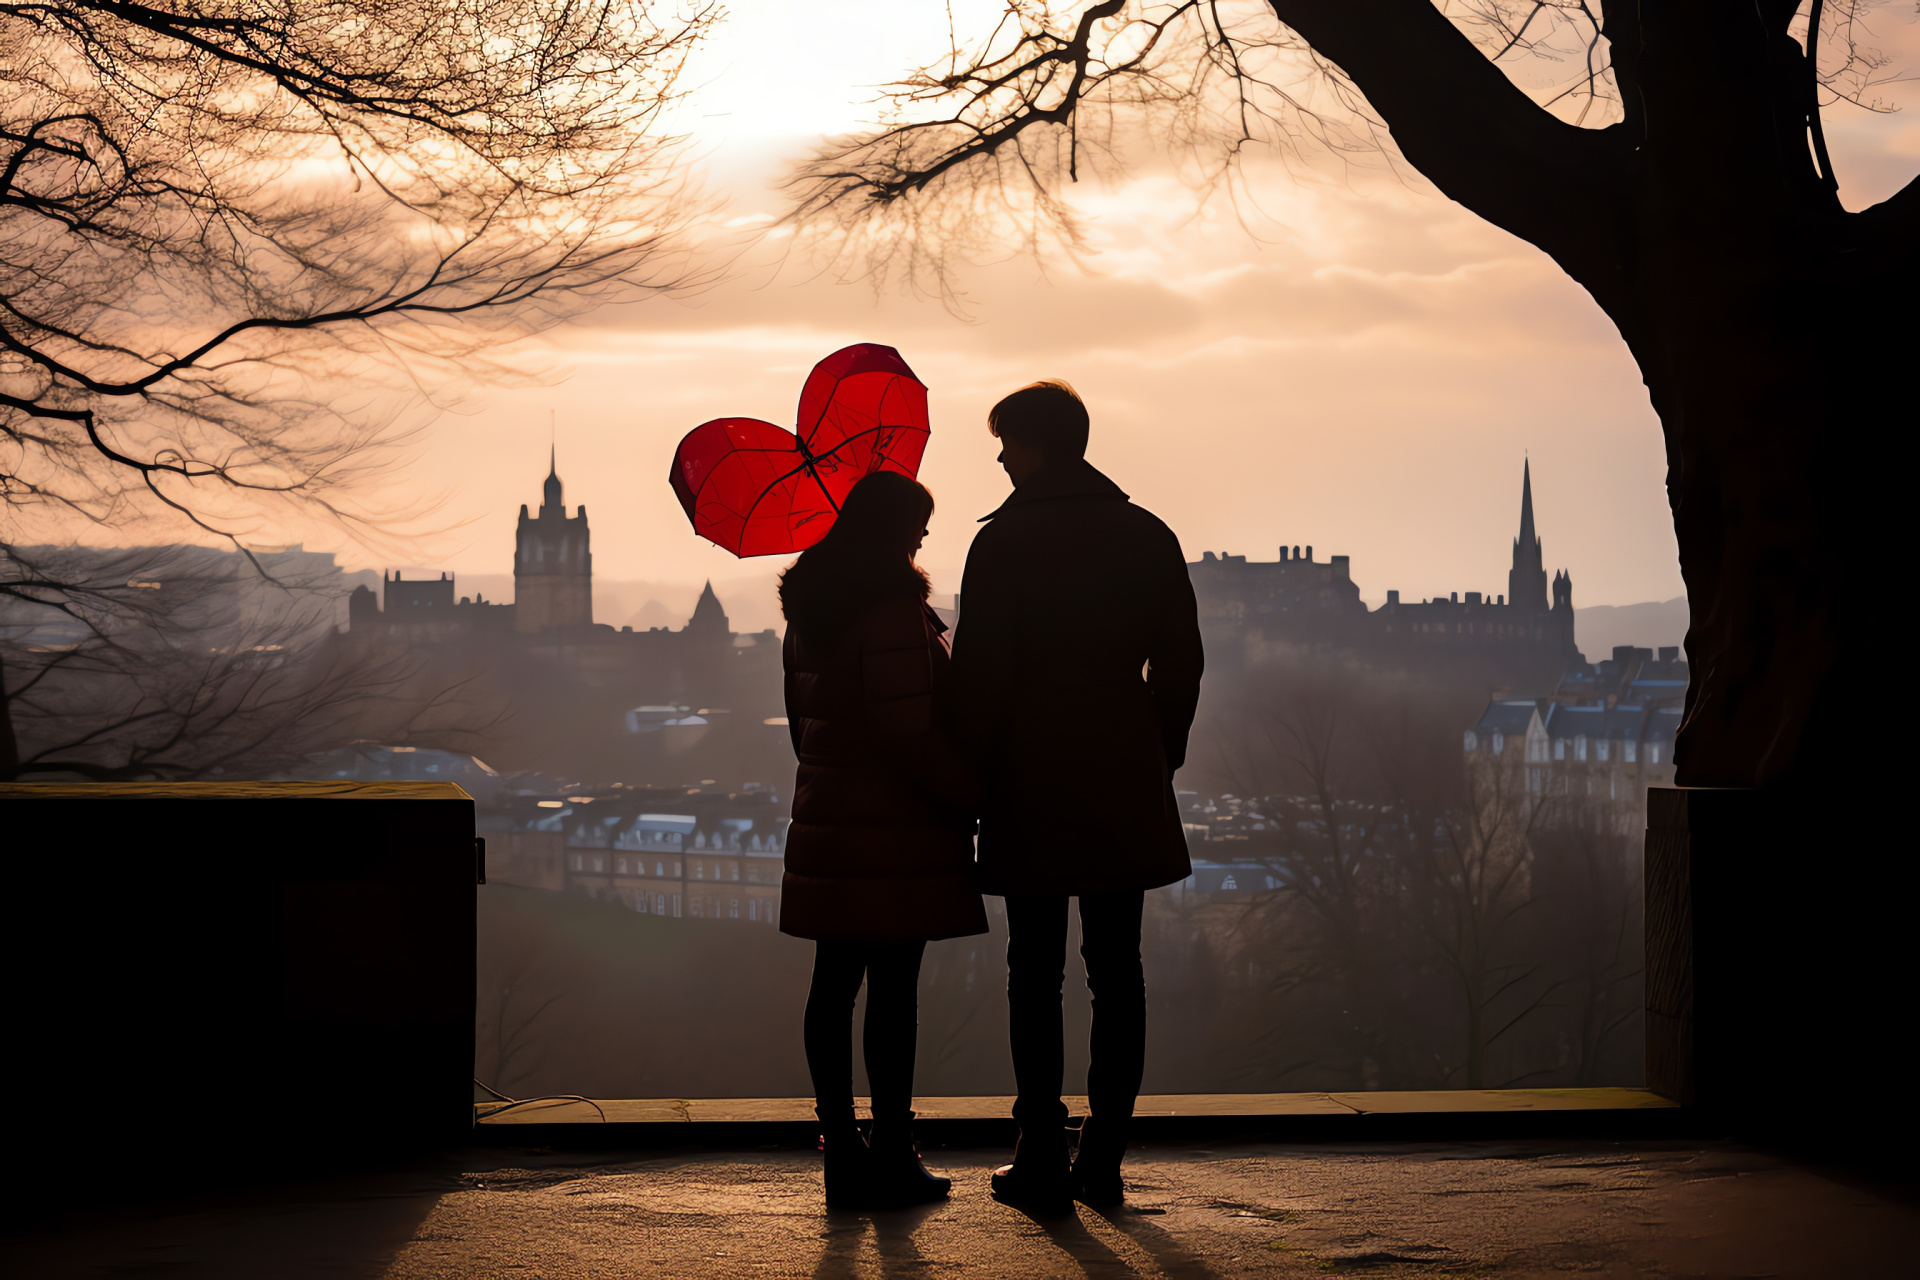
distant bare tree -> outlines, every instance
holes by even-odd
[[[161,7],[117,0],[0,1],[0,424],[0,491],[12,516],[43,507],[111,525],[158,511],[232,537],[269,514],[340,520],[365,533],[383,513],[346,505],[342,492],[380,465],[399,400],[421,395],[446,376],[486,372],[498,345],[601,298],[686,285],[694,274],[681,239],[690,210],[668,165],[674,143],[658,127],[688,51],[716,17],[702,0],[667,15],[645,0],[369,0],[346,8],[318,1],[192,0]]]
[[[463,678],[425,673],[422,661],[404,653],[374,657],[346,650],[331,632],[338,596],[269,560],[279,579],[263,583],[246,564],[193,547],[27,555],[13,547],[0,562],[0,779],[65,773],[100,779],[262,776],[299,764],[306,755],[366,738],[473,749],[500,713]]]
[[[488,1086],[510,1095],[541,1066],[544,1058],[547,1015],[565,1002],[567,991],[564,985],[556,986],[547,976],[537,974],[540,957],[521,938],[510,938],[504,945],[515,948],[505,957],[487,956],[489,968],[479,987],[476,1021],[476,1070]]]
[[[1621,1082],[1607,1073],[1620,1061],[1619,1044],[1632,1041],[1628,1029],[1644,1017],[1644,918],[1641,847],[1645,825],[1644,806],[1603,796],[1567,795],[1554,798],[1545,820],[1535,828],[1532,892],[1540,907],[1533,925],[1536,948],[1553,974],[1557,988],[1552,999],[1563,1009],[1557,1021],[1568,1030],[1565,1056],[1572,1083],[1580,1087]]]
[[[1336,1066],[1346,1074],[1389,1086],[1437,1082],[1433,1063],[1409,1057],[1404,1046],[1424,1039],[1409,1023],[1409,990],[1425,964],[1421,923],[1409,910],[1412,876],[1426,869],[1409,840],[1428,840],[1440,811],[1419,757],[1430,753],[1448,719],[1422,689],[1402,679],[1327,659],[1299,655],[1231,675],[1233,694],[1201,713],[1197,757],[1210,753],[1249,811],[1262,817],[1266,839],[1216,852],[1254,861],[1268,880],[1239,886],[1249,896],[1243,904],[1213,914],[1233,916],[1226,962],[1245,974],[1267,1009],[1242,1029],[1263,1052],[1280,1054],[1303,1068]],[[1342,1063],[1301,1059],[1302,1036],[1346,1055]]]
[[[1690,707],[1676,756],[1681,784],[1751,786],[1842,757],[1800,750],[1809,733],[1864,741],[1874,730],[1851,673],[1878,662],[1882,622],[1858,605],[1887,573],[1901,469],[1864,467],[1843,442],[1862,424],[1910,418],[1920,309],[1871,303],[1920,294],[1920,180],[1857,214],[1842,207],[1820,113],[1838,100],[1866,105],[1889,68],[1866,40],[1868,19],[1912,20],[1861,0],[1418,0],[1107,0],[1086,4],[1009,0],[998,25],[892,87],[878,129],[825,147],[796,177],[794,219],[843,234],[859,268],[944,289],[949,267],[969,253],[1078,235],[1064,189],[1084,172],[1171,151],[1205,185],[1227,176],[1252,143],[1365,151],[1385,140],[1451,199],[1546,252],[1606,311],[1635,357],[1667,436],[1669,494],[1692,613]]]
[[[1527,947],[1521,916],[1534,908],[1532,844],[1548,801],[1531,783],[1518,742],[1500,755],[1469,755],[1463,766],[1459,801],[1445,812],[1436,838],[1410,841],[1408,851],[1425,873],[1409,877],[1415,909],[1456,984],[1463,1013],[1464,1054],[1455,1069],[1467,1089],[1520,1082],[1488,1080],[1487,1051],[1547,1004],[1557,989],[1538,950]]]
[[[1638,798],[1581,790],[1548,763],[1526,761],[1524,743],[1512,737],[1498,756],[1483,747],[1462,757],[1459,725],[1470,722],[1472,696],[1328,659],[1297,655],[1226,673],[1196,722],[1193,766],[1233,793],[1229,834],[1195,846],[1195,857],[1226,863],[1237,881],[1216,900],[1188,907],[1181,937],[1206,937],[1231,988],[1208,1069],[1247,1088],[1326,1087],[1334,1080],[1378,1088],[1501,1087],[1544,1080],[1580,1085],[1637,1079],[1628,1030],[1639,1012],[1640,902],[1635,835],[1645,824]]]

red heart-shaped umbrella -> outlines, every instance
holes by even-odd
[[[741,557],[795,553],[818,542],[830,528],[848,491],[864,476],[883,469],[916,476],[930,431],[926,389],[893,347],[859,343],[834,352],[816,364],[801,392],[796,433],[753,418],[721,418],[700,425],[680,441],[669,479],[697,534]]]

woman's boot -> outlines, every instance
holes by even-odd
[[[913,1140],[911,1126],[913,1112],[876,1115],[870,1145],[871,1192],[876,1207],[913,1205],[937,1202],[948,1197],[951,1187],[951,1179],[930,1173],[925,1167]]]
[[[842,1114],[830,1114],[817,1110],[821,1126],[821,1149],[823,1153],[825,1198],[829,1207],[853,1209],[869,1207],[871,1196],[871,1159],[868,1147],[857,1127],[851,1109]]]

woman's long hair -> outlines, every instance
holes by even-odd
[[[930,592],[930,583],[907,550],[930,520],[935,505],[931,493],[911,477],[894,472],[875,472],[861,479],[848,494],[830,531],[780,576],[779,592],[782,610],[789,624],[811,636],[830,637],[847,627],[866,607],[891,594],[906,594],[924,602]]]

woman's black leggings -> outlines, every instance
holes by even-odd
[[[875,1117],[900,1117],[911,1110],[917,1029],[917,986],[925,942],[843,942],[819,941],[804,1019],[805,1050],[821,1117],[853,1115],[852,1012],[864,977],[868,991],[863,1033],[863,1050]]]

